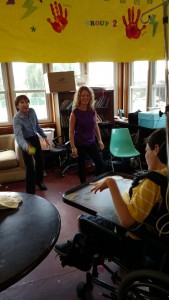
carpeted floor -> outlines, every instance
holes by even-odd
[[[45,260],[34,270],[21,280],[9,288],[0,293],[0,300],[53,300],[74,300],[78,299],[76,295],[76,288],[78,283],[82,281],[86,281],[86,273],[74,268],[66,267],[62,268],[59,257],[56,257],[56,253],[52,250]],[[65,177],[59,178],[56,171],[47,170],[47,174],[44,179],[44,183],[48,186],[48,191],[41,191],[37,189],[36,194],[48,200],[56,206],[61,216],[61,230],[58,243],[64,242],[71,238],[77,230],[77,224],[76,220],[81,211],[64,203],[62,199],[62,193],[79,184],[79,181],[76,172],[71,170],[65,173]],[[6,191],[12,191],[25,192],[24,181],[1,186],[1,190]],[[105,299],[102,295],[103,290],[99,287],[94,287],[93,294],[94,299],[100,300]],[[100,277],[104,280],[110,279],[105,270],[102,267]]]

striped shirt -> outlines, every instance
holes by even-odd
[[[162,198],[161,192],[160,190],[160,186],[153,182],[152,180],[145,178],[135,187],[133,189],[133,193],[131,199],[130,198],[129,193],[128,191],[124,193],[123,198],[127,205],[127,207],[131,215],[138,223],[142,223],[147,217],[150,213],[153,207],[157,204],[158,204],[160,208],[163,199]],[[156,170],[156,172],[158,172],[162,174],[163,175],[167,176],[167,168],[164,168],[160,170]]]

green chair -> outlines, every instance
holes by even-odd
[[[140,152],[136,149],[134,145],[128,128],[113,128],[111,132],[110,147],[109,145],[110,153],[111,153],[113,157],[122,158],[127,158],[138,157],[141,171],[142,171],[142,169],[140,157]],[[114,172],[113,160],[112,161],[112,168]]]

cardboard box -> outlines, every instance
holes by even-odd
[[[74,71],[69,71],[65,72],[57,72],[45,73],[44,76],[45,85],[46,93],[54,93],[71,91],[75,91],[76,89],[75,80]]]
[[[166,126],[166,116],[164,113],[161,118],[159,115],[159,113],[142,112],[139,112],[138,115],[138,125],[142,127],[150,128],[154,129],[167,127]]]

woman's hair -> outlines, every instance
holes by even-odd
[[[77,108],[80,106],[81,95],[84,90],[85,90],[89,93],[90,97],[90,98],[87,109],[90,110],[94,110],[94,93],[92,89],[86,86],[81,86],[76,92],[74,96],[73,104],[72,105],[72,109]]]
[[[15,101],[15,105],[17,112],[19,110],[18,107],[19,102],[23,100],[26,100],[29,104],[30,102],[29,98],[25,95],[20,95],[16,97]]]
[[[167,163],[167,154],[166,137],[166,129],[164,128],[160,128],[162,129],[158,129],[151,133],[151,135],[147,138],[147,142],[151,150],[154,150],[156,145],[159,145],[159,150],[158,155],[157,155],[161,162],[165,164]]]

